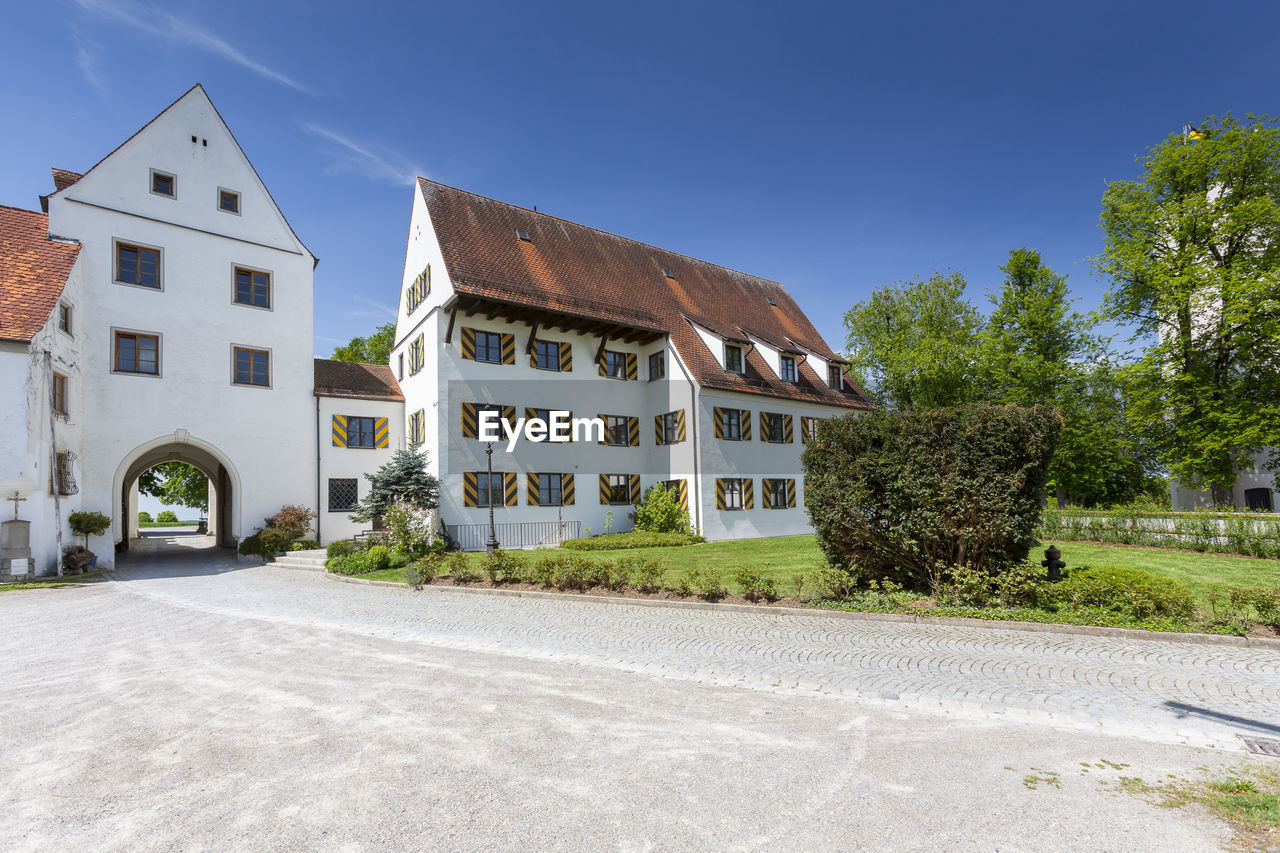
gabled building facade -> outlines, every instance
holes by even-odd
[[[830,349],[782,285],[422,179],[415,189],[392,366],[405,398],[408,444],[426,449],[431,470],[442,480],[442,517],[462,545],[476,548],[486,536],[490,503],[502,538],[525,545],[631,527],[626,517],[646,489],[658,482],[675,489],[689,509],[692,524],[711,540],[808,533],[800,452],[816,420],[869,408],[867,398],[844,376],[845,361]],[[492,445],[492,479],[488,476],[490,446],[479,434],[480,415],[487,409],[512,422],[560,411],[603,420],[607,433],[565,442],[501,441]]]

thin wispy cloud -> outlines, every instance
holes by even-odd
[[[309,95],[316,95],[315,91],[284,74],[250,58],[233,46],[209,30],[156,8],[128,2],[112,2],[108,0],[73,0],[81,10],[102,19],[110,20],[146,34],[159,36],[169,42],[188,45],[233,63],[267,80]],[[80,68],[90,83],[96,85],[82,62]],[[90,58],[90,68],[96,67]]]
[[[81,34],[77,29],[73,28],[72,37],[77,49],[76,58],[76,64],[86,81],[106,100],[110,93],[103,78],[98,58],[100,51],[99,45]]]
[[[331,159],[325,170],[328,174],[346,172],[359,175],[373,180],[400,185],[412,185],[418,176],[426,173],[407,158],[393,152],[376,150],[368,144],[358,142],[328,128],[309,122],[299,122],[301,128],[307,133],[323,142]]]
[[[376,310],[359,310],[348,312],[350,316],[365,317],[372,317],[396,319],[398,315],[396,307],[391,307],[359,294],[352,295],[353,301]]]

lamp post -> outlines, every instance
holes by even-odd
[[[486,553],[491,554],[500,546],[496,536],[492,495],[493,476],[492,465],[493,442],[488,442],[486,446],[487,464],[487,474],[488,478],[486,491],[487,497],[489,521],[489,535],[486,545]]]

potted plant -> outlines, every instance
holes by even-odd
[[[70,528],[74,534],[84,536],[85,544],[82,550],[77,545],[74,558],[71,554],[67,555],[68,566],[74,565],[76,572],[82,571],[84,566],[93,564],[96,560],[96,556],[88,548],[90,535],[103,535],[110,527],[111,521],[109,517],[101,513],[80,511],[71,513],[68,519]]]

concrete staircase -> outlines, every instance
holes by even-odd
[[[277,557],[270,565],[275,567],[298,570],[323,572],[325,569],[326,553],[325,549],[316,549],[312,550],[293,551]]]

